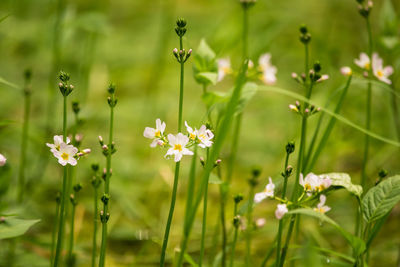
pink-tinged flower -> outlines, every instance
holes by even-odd
[[[354,63],[361,68],[366,70],[370,70],[371,67],[371,63],[370,59],[366,53],[360,53],[360,58],[354,60]]]
[[[320,198],[320,202],[318,203],[316,208],[314,208],[314,210],[323,214],[327,212],[331,209],[330,207],[325,205],[326,200],[326,196],[325,195],[321,195]]]
[[[346,66],[345,66],[341,68],[340,71],[342,75],[347,76],[351,76],[352,74],[352,69],[350,67]]]
[[[218,69],[218,73],[217,80],[218,82],[222,81],[224,77],[232,72],[230,58],[229,57],[227,58],[218,59],[217,61]]]
[[[281,220],[286,213],[288,212],[287,205],[285,204],[278,204],[276,209],[275,212],[275,217],[279,220]]]
[[[262,72],[261,76],[261,80],[267,85],[271,85],[275,84],[277,79],[276,78],[277,68],[271,64],[270,59],[271,61],[271,54],[267,53],[260,55],[259,62],[259,67],[261,72]]]
[[[68,164],[74,166],[77,164],[77,160],[75,158],[76,153],[77,155],[78,149],[72,145],[69,145],[65,143],[61,143],[59,149],[59,150],[54,151],[53,154],[58,160],[59,164],[63,165],[61,166],[65,166]]]
[[[265,191],[259,192],[261,193],[256,193],[254,197],[254,202],[257,203],[261,202],[263,200],[268,197],[272,197],[274,196],[274,192],[275,186],[273,182],[272,181],[271,177],[269,177],[269,182],[266,186],[264,190]]]
[[[372,63],[372,69],[375,76],[380,80],[388,84],[390,84],[392,83],[390,79],[388,77],[393,74],[393,68],[390,66],[383,67],[383,60],[379,57],[377,53],[375,53],[373,54]]]
[[[149,145],[152,147],[156,147],[156,146],[161,143],[159,142],[163,136],[166,126],[165,122],[163,122],[159,119],[156,119],[156,128],[154,128],[146,127],[143,134],[145,138],[153,139],[153,142]]]
[[[5,156],[1,154],[0,155],[0,166],[4,166],[5,165],[7,160]]]
[[[54,143],[55,144],[46,143],[47,146],[50,147],[50,150],[53,154],[56,150],[57,152],[60,148],[60,145],[65,142],[63,140],[63,135],[57,135],[53,137]],[[68,144],[70,143],[70,139],[68,136],[66,139],[66,144]]]
[[[317,80],[317,82],[322,82],[329,79],[329,75],[325,74],[323,74],[320,79]]]
[[[193,128],[189,126],[187,122],[185,120],[185,125],[189,134],[189,138],[190,140],[199,142],[199,146],[203,148],[210,147],[211,147],[213,143],[214,142],[210,140],[213,139],[214,135],[211,130],[207,129],[205,125],[202,125],[199,130]]]
[[[181,133],[179,133],[175,136],[171,134],[168,134],[168,138],[169,144],[172,147],[167,150],[166,157],[174,155],[174,158],[175,162],[179,162],[182,158],[183,155],[193,155],[193,152],[186,148],[187,143],[189,142],[189,138]]]
[[[324,176],[316,175],[313,173],[309,173],[303,180],[303,174],[300,174],[300,185],[302,185],[304,189],[307,193],[318,192],[320,192],[330,187],[332,183],[331,179],[327,176]]]

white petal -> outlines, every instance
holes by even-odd
[[[143,134],[144,136],[145,137],[151,139],[155,138],[155,132],[156,130],[154,128],[146,127]]]
[[[194,153],[188,149],[187,148],[183,148],[181,153],[184,155],[193,155]]]
[[[254,201],[255,203],[259,203],[266,198],[267,198],[267,194],[266,196],[265,192],[259,192],[261,193],[256,193],[254,197]]]
[[[70,165],[75,166],[77,165],[77,160],[73,157],[71,157],[68,162]]]
[[[182,153],[176,153],[175,156],[175,160],[174,158],[175,162],[179,162],[182,158]]]
[[[168,135],[167,137],[169,142],[171,146],[175,146],[173,145],[177,144],[177,138],[172,134],[168,134]]]

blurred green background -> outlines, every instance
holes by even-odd
[[[58,91],[56,70],[63,69],[71,74],[71,82],[76,88],[69,99],[80,101],[84,123],[79,131],[84,135],[82,147],[90,147],[93,153],[78,163],[77,180],[85,186],[79,197],[76,218],[76,250],[79,266],[90,266],[92,225],[92,193],[90,164],[97,162],[104,166],[105,160],[97,141],[98,134],[107,137],[108,123],[107,87],[110,80],[117,85],[118,104],[115,113],[115,140],[118,151],[113,158],[113,176],[111,182],[111,212],[107,266],[158,266],[160,244],[166,221],[173,179],[174,163],[163,158],[164,151],[149,148],[149,141],[142,137],[145,126],[153,127],[156,117],[167,123],[167,131],[174,133],[177,128],[179,68],[171,50],[179,45],[174,29],[176,17],[185,17],[188,22],[188,31],[184,39],[184,47],[195,50],[203,37],[220,57],[230,57],[234,68],[239,68],[241,55],[242,10],[237,0],[158,0],[154,1],[104,0],[81,0],[61,1],[61,10],[56,0],[1,0],[0,17],[11,14],[0,26],[0,77],[22,87],[24,70],[31,67],[33,74],[32,108],[27,171],[27,193],[22,207],[15,204],[23,110],[23,91],[0,84],[0,119],[12,122],[0,127],[0,152],[8,158],[7,168],[2,170],[1,179],[0,209],[14,212],[23,218],[41,218],[40,222],[23,237],[17,248],[17,266],[48,266],[49,248],[55,210],[55,194],[61,187],[61,168],[52,156],[46,165],[42,153],[46,142],[52,141],[52,136],[61,133],[61,96]],[[302,72],[304,63],[303,46],[298,40],[298,25],[306,23],[312,35],[311,59],[320,61],[330,79],[314,91],[313,100],[323,105],[331,93],[347,80],[339,72],[340,67],[346,65],[354,67],[353,60],[368,46],[364,20],[358,14],[356,1],[344,0],[273,1],[259,0],[250,11],[249,51],[251,59],[256,63],[260,54],[270,51],[273,63],[278,69],[278,86],[303,94],[301,87],[289,77],[292,72]],[[262,166],[262,179],[257,190],[261,191],[269,176],[278,179],[282,169],[287,141],[299,139],[300,120],[287,107],[296,100],[271,93],[259,92],[245,109],[237,161],[231,193],[247,193],[247,179],[253,166]],[[338,122],[314,171],[318,173],[349,172],[355,183],[359,182],[364,134]],[[314,220],[305,220],[300,246],[295,266],[327,266],[331,258],[316,256],[311,247],[319,245],[350,254],[344,240],[327,225],[320,225]],[[387,24],[393,21],[392,12],[400,13],[400,1],[375,1],[372,16],[375,50],[395,68],[394,85],[400,85],[397,72],[400,68],[399,49],[390,49],[382,42]],[[395,266],[400,249],[399,210],[397,206],[374,244],[371,253],[371,266]],[[400,173],[399,149],[372,139],[368,171],[370,186],[376,180],[379,169],[384,168],[391,174]],[[253,247],[254,261],[259,264],[272,242],[278,225],[273,213],[275,203],[267,201],[255,208],[255,217],[266,218],[266,225],[256,231]],[[372,131],[388,138],[396,139],[390,103],[390,94],[376,85],[373,89],[373,106]],[[184,118],[192,125],[199,125],[205,121],[205,109],[201,100],[202,88],[193,80],[191,58],[186,67]],[[358,78],[351,86],[341,114],[358,125],[364,125],[366,86]],[[347,192],[335,192],[326,203],[333,208],[328,214],[352,233],[356,204]],[[181,238],[189,159],[184,159],[178,198],[167,255],[171,257]],[[219,191],[217,185],[210,185],[210,197],[206,255],[210,265],[218,263],[219,248],[212,247],[218,211]],[[199,211],[188,250],[195,260],[199,252],[201,215]],[[209,90],[228,91],[235,79],[229,77]],[[0,266],[4,266],[9,241],[0,241]],[[240,266],[244,249],[242,235],[238,245],[237,261]],[[224,163],[230,151],[228,140],[221,158]],[[228,203],[227,218],[229,225],[232,219],[232,203]],[[63,13],[59,27],[55,27],[58,9]],[[59,52],[52,50],[55,41],[60,44]],[[398,23],[393,35],[399,37]],[[314,127],[318,118],[313,118],[310,127]],[[54,110],[48,110],[49,103],[54,104]],[[46,127],[46,121],[51,121],[51,128]],[[58,62],[52,61],[58,52]],[[70,112],[70,126],[74,122]],[[49,99],[49,89],[54,96]],[[295,156],[290,163],[295,165]]]

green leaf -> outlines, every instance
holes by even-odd
[[[398,24],[396,12],[391,0],[384,0],[381,10],[380,15],[380,26],[383,31],[384,35],[397,35],[397,26]]]
[[[208,85],[209,84],[215,85],[217,83],[217,79],[218,75],[216,72],[200,72],[195,75],[195,79],[200,83]]]
[[[4,84],[5,85],[16,89],[20,89],[20,87],[13,83],[8,81],[1,77],[0,78],[0,84]]]
[[[348,191],[358,197],[361,197],[363,190],[361,186],[352,184],[351,179],[351,177],[346,173],[326,173],[328,174],[323,174],[320,176],[326,176],[330,178],[332,182],[332,186],[346,189]]]
[[[244,109],[251,99],[253,98],[256,93],[258,89],[258,85],[252,82],[248,82],[243,86],[241,97],[238,104],[236,108],[236,114],[240,114]]]
[[[326,222],[330,224],[335,227],[338,232],[344,237],[353,248],[355,253],[358,255],[360,255],[365,251],[366,247],[365,242],[359,238],[349,233],[345,230],[337,223],[333,220],[324,214],[320,213],[311,209],[301,208],[299,209],[292,210],[287,213],[288,214],[298,214],[310,216],[318,219],[324,222]]]
[[[217,83],[217,75],[218,69],[216,61],[216,57],[215,53],[208,45],[204,39],[202,39],[198,48],[194,53],[193,68],[193,73],[194,77],[197,82],[206,86]]]
[[[210,47],[205,40],[206,39],[201,39],[200,43],[197,49],[196,54],[201,57],[205,59],[211,60],[215,59],[216,55],[215,53]]]
[[[379,219],[386,215],[400,200],[400,174],[395,176],[391,177],[384,180],[376,186],[370,189],[366,194],[362,200],[362,204],[364,219],[369,223]]]
[[[0,222],[0,240],[3,239],[12,238],[23,235],[27,230],[35,224],[39,222],[41,220],[30,220],[18,219],[14,217],[6,217],[4,222]]]
[[[211,172],[209,179],[209,184],[222,184],[223,182],[216,174],[212,173]]]
[[[226,103],[229,99],[229,95],[226,94],[226,93],[215,91],[209,91],[204,94],[203,94],[201,98],[205,105],[209,108],[214,105],[217,104],[222,103]]]
[[[198,267],[198,263],[197,265],[196,263],[193,259],[189,254],[185,253],[184,256],[184,257],[186,261],[186,262],[190,264],[191,265],[189,266]]]

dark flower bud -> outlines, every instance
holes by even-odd
[[[73,190],[77,193],[78,192],[82,189],[82,185],[79,183],[73,186]]]
[[[242,194],[238,194],[233,197],[235,204],[237,204],[243,200],[243,195]]]
[[[238,228],[240,226],[241,220],[239,215],[236,215],[233,220],[233,224],[235,228]]]
[[[176,25],[180,28],[184,28],[185,27],[187,23],[185,19],[181,18],[180,18],[176,21]]]
[[[101,201],[105,204],[103,205],[107,205],[110,198],[108,194],[104,194],[101,198]]]
[[[67,73],[63,71],[60,71],[59,75],[59,79],[63,82],[65,83],[69,81],[70,77],[71,76]]]
[[[80,112],[80,106],[78,101],[73,101],[72,104],[72,108],[74,113],[77,114]]]
[[[316,63],[315,61],[313,68],[316,73],[321,71],[321,66],[319,61],[317,61]]]
[[[115,92],[115,84],[111,83],[110,82],[108,89],[107,89],[109,94],[114,94]]]
[[[252,169],[252,173],[253,177],[258,178],[256,177],[260,176],[261,172],[261,168],[259,167],[255,167]]]
[[[381,179],[385,178],[388,174],[388,171],[384,169],[381,169],[378,173],[380,179]]]
[[[32,74],[32,70],[30,69],[26,69],[24,72],[24,77],[27,82],[29,82],[31,80]]]
[[[308,33],[308,30],[306,25],[304,24],[302,24],[299,29],[301,33],[301,34],[305,35],[304,34]]]
[[[291,141],[287,143],[286,148],[286,153],[289,154],[293,153],[295,149],[295,142],[293,141]]]
[[[95,172],[97,172],[99,169],[99,164],[95,163],[91,165],[92,170]]]

